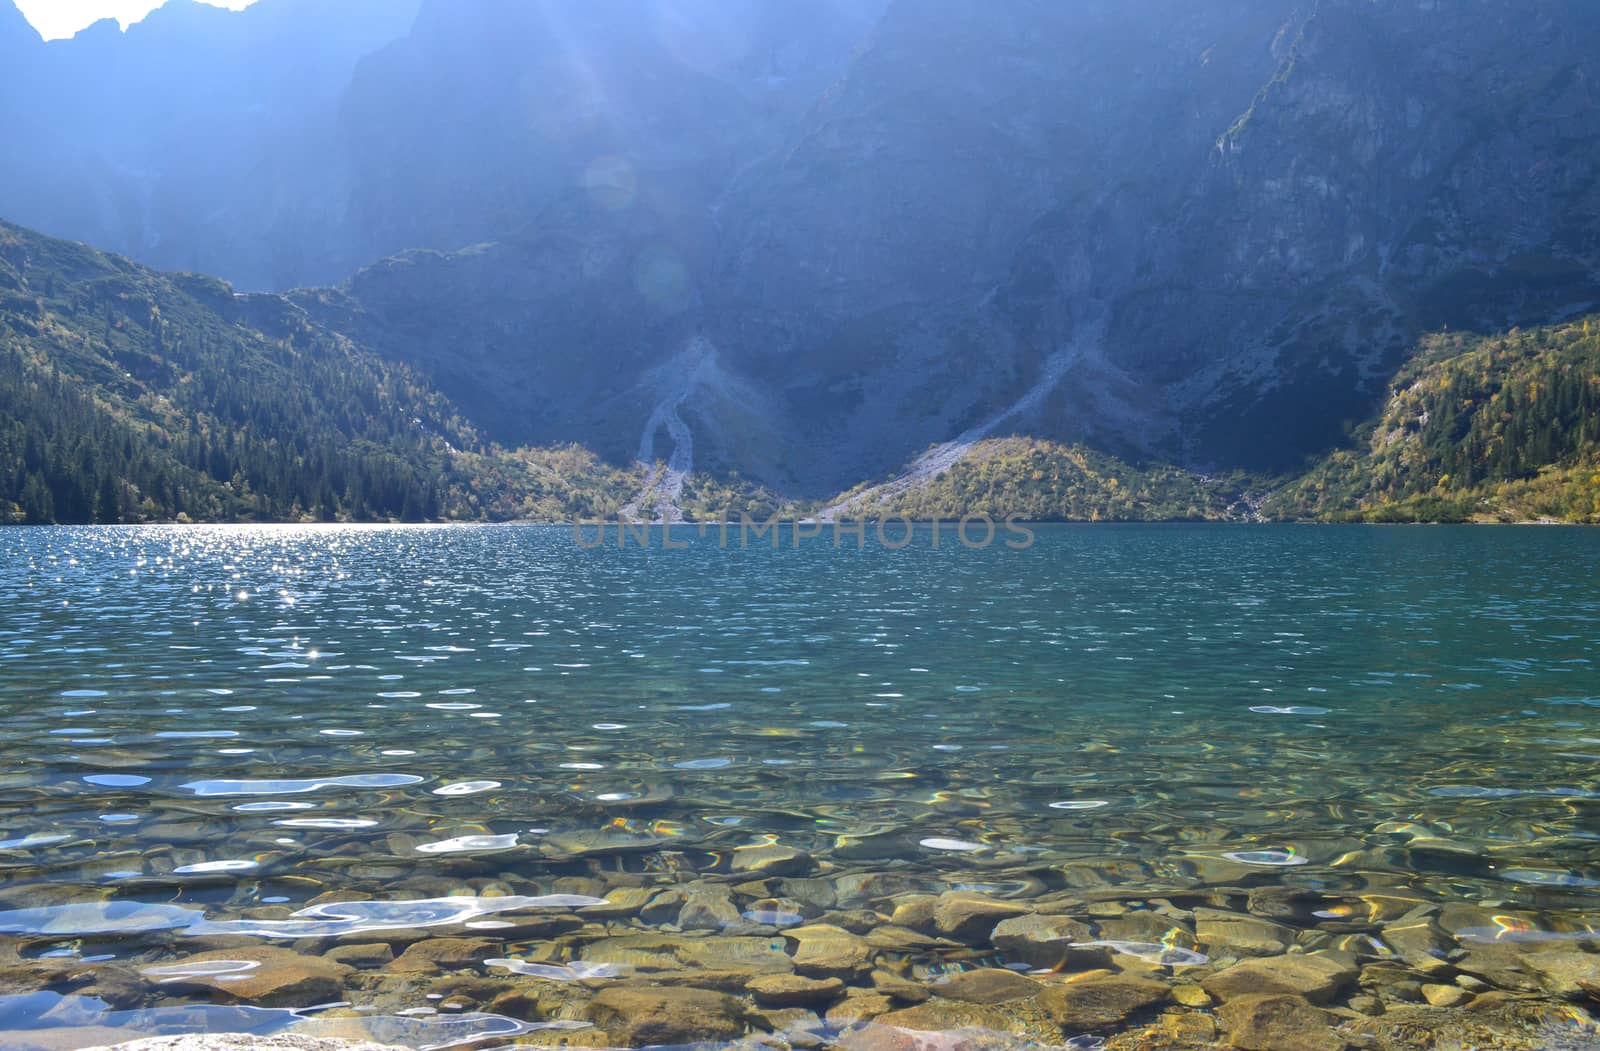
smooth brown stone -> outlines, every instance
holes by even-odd
[[[925,985],[887,971],[880,969],[872,972],[870,977],[874,989],[895,999],[914,1004],[927,1001],[933,994]]]
[[[940,896],[933,910],[934,928],[940,935],[956,939],[964,944],[975,946],[986,944],[989,936],[1001,920],[1027,914],[1032,910],[1025,906],[980,895],[961,892],[951,892]]]
[[[698,1041],[730,1040],[741,1035],[745,1030],[744,1008],[736,999],[721,993],[693,988],[614,986],[601,991],[589,1005],[589,1018],[616,1040],[628,1046],[694,1043]]]
[[[1333,1030],[1338,1018],[1331,1013],[1314,1006],[1301,997],[1287,994],[1269,994],[1242,997],[1224,1004],[1217,1012],[1217,1017],[1226,1031],[1231,1045],[1244,1051],[1344,1051],[1348,1043]]]
[[[1538,992],[1543,986],[1540,976],[1528,967],[1528,954],[1519,946],[1485,943],[1475,943],[1453,964],[1457,970],[1498,988],[1518,992]]]
[[[1230,951],[1236,955],[1259,956],[1281,954],[1297,940],[1295,932],[1284,926],[1258,917],[1210,909],[1195,909],[1195,936],[1199,945],[1211,955],[1221,955],[1221,950]]]
[[[1171,990],[1164,983],[1128,975],[1097,975],[1046,987],[1038,996],[1038,1002],[1060,1026],[1068,1030],[1099,1030],[1119,1026],[1131,1016],[1168,999]]]
[[[634,915],[660,891],[658,887],[618,887],[609,890],[601,896],[606,899],[604,904],[587,906],[578,910],[579,915],[586,918],[621,918]]]
[[[853,994],[829,1008],[824,1017],[829,1026],[840,1027],[858,1022],[873,1020],[892,1011],[894,1007],[892,1000],[884,995],[852,989]]]
[[[1288,994],[1302,996],[1314,1003],[1325,1003],[1357,977],[1358,970],[1345,960],[1326,955],[1288,954],[1248,960],[1205,978],[1201,984],[1207,993],[1224,1001],[1237,998],[1270,994]]]
[[[796,971],[817,977],[836,977],[848,979],[870,970],[873,949],[866,940],[841,928],[829,925],[813,925],[784,931],[785,937],[798,943],[792,962]]]
[[[1524,967],[1536,974],[1549,994],[1561,999],[1580,1002],[1588,1001],[1600,1003],[1600,954],[1587,953],[1577,949],[1558,949],[1529,953],[1523,960]]]
[[[384,942],[337,945],[323,953],[323,958],[354,967],[377,967],[385,965],[394,959],[393,949]]]
[[[1006,960],[1027,964],[1036,969],[1050,969],[1061,965],[1074,955],[1074,944],[1097,941],[1096,933],[1082,921],[1063,916],[1025,915],[1004,919],[992,929],[990,940]],[[1077,949],[1077,955],[1092,951],[1104,960],[1109,960],[1109,950],[1095,946],[1092,950]]]
[[[938,997],[972,1003],[991,1004],[1030,998],[1038,994],[1044,988],[1039,983],[1012,971],[1001,969],[985,969],[959,972],[930,986],[931,991]]]
[[[1422,997],[1431,1005],[1437,1007],[1454,1007],[1459,1006],[1472,999],[1472,994],[1459,986],[1453,985],[1426,984],[1421,987]]]
[[[937,895],[909,895],[897,900],[889,921],[896,926],[923,931],[931,931],[934,927],[934,911],[938,903]]]
[[[444,970],[453,970],[477,967],[485,960],[500,954],[502,943],[482,938],[432,938],[411,945],[387,968],[392,971],[431,973]]]
[[[302,955],[279,947],[257,946],[247,949],[220,950],[163,962],[141,969],[144,977],[172,991],[203,988],[228,1000],[260,1006],[301,1008],[340,999],[345,980],[353,973],[353,968],[319,957]],[[208,975],[180,976],[162,972],[170,968],[232,962],[255,964],[251,968]]]
[[[878,926],[865,935],[869,944],[875,948],[901,952],[919,952],[940,948],[956,948],[961,947],[959,942],[927,935],[907,927],[890,924]]]
[[[1217,1036],[1217,1022],[1212,1015],[1195,1012],[1163,1015],[1158,1024],[1161,1032],[1187,1044],[1198,1042],[1202,1046],[1210,1046]]]
[[[962,1029],[990,1030],[996,1033],[1007,1032],[1015,1023],[1015,1019],[1003,1009],[990,1005],[973,1004],[935,998],[926,1003],[880,1015],[874,1019],[878,1028],[892,1027],[896,1029],[918,1031],[923,1034],[946,1033]]]
[[[718,931],[739,923],[742,919],[740,911],[733,903],[728,891],[722,888],[695,891],[690,894],[683,904],[677,919],[678,926],[685,930],[697,930]]]
[[[817,864],[812,856],[802,851],[776,844],[734,848],[732,858],[732,870],[737,873],[755,873],[768,876],[803,876],[814,870]]]
[[[807,1007],[830,1003],[841,996],[845,989],[844,983],[838,978],[815,979],[793,974],[779,974],[756,977],[747,983],[746,988],[758,1003],[770,1007]]]

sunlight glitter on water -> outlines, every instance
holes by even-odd
[[[116,936],[127,960],[167,967],[170,938],[226,933],[275,941],[497,921],[474,935],[509,939],[538,925],[486,901],[536,897],[604,871],[603,890],[645,881],[775,882],[761,895],[706,907],[707,938],[765,936],[814,924],[832,908],[881,909],[897,895],[972,889],[1018,897],[1124,887],[1175,896],[1195,887],[1289,887],[1316,899],[1284,919],[1306,940],[1383,936],[1360,893],[1394,883],[1436,907],[1466,910],[1450,948],[1480,938],[1562,946],[1600,925],[1600,869],[1588,823],[1600,710],[1585,683],[1596,659],[1597,599],[1540,567],[1595,562],[1584,537],[1473,534],[1470,573],[1435,534],[1048,530],[1029,564],[962,552],[762,554],[693,549],[678,560],[572,550],[560,530],[264,530],[54,530],[0,535],[0,699],[10,732],[0,743],[0,928],[25,943]],[[1100,950],[1169,968],[1206,967],[1204,946],[1160,943],[1162,929],[1121,931],[1105,916]],[[805,891],[821,869],[834,906],[779,893],[783,879]],[[350,916],[308,911],[322,895],[362,897]]]

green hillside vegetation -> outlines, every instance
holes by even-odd
[[[0,223],[0,521],[26,522],[486,520],[614,513],[637,481],[579,449],[504,451],[486,443],[447,401],[413,374],[317,326],[278,296],[237,297],[221,282],[184,275],[160,275],[113,256]]]
[[[1600,317],[1490,337],[1446,333],[1429,337],[1397,378],[1381,416],[1361,430],[1356,448],[1331,454],[1269,500],[1265,510],[1276,518],[1384,522],[1443,521],[1550,521],[1600,524]]]
[[[981,442],[968,456],[930,482],[902,494],[862,502],[861,516],[902,515],[918,520],[955,519],[970,514],[1002,519],[1012,515],[1030,521],[1215,521],[1246,517],[1248,512],[1241,498],[1243,478],[1215,479],[1163,464],[1139,466],[1083,447],[1030,438],[1014,437]]]

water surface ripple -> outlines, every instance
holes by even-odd
[[[1600,534],[1550,529],[1042,528],[1031,551],[918,542],[906,550],[724,548],[685,529],[688,551],[584,550],[558,527],[10,529],[0,543],[0,930],[26,948],[167,960],[186,936],[223,931],[301,938],[333,925],[453,923],[497,909],[439,901],[496,884],[535,898],[602,871],[732,873],[743,849],[778,844],[813,856],[832,874],[887,870],[920,889],[1280,883],[1337,897],[1397,886],[1435,903],[1471,903],[1557,937],[1600,923],[1600,590]],[[324,907],[330,893],[367,902],[342,913]]]

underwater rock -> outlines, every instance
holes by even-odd
[[[754,937],[707,937],[661,933],[632,935],[602,939],[584,946],[581,952],[583,961],[592,964],[613,964],[663,975],[688,969],[748,976],[791,972],[795,967],[781,939]]]
[[[1116,1027],[1138,1012],[1160,1003],[1169,997],[1170,988],[1161,982],[1122,974],[1092,975],[1049,987],[1039,994],[1038,1002],[1061,1027],[1067,1031],[1102,1030]]]
[[[1467,951],[1453,962],[1457,970],[1498,988],[1518,992],[1530,993],[1539,991],[1543,984],[1539,976],[1531,972],[1528,965],[1530,954],[1523,951],[1523,946],[1492,943],[1471,943]]]
[[[703,887],[691,892],[684,902],[678,916],[677,925],[685,930],[703,930],[716,931],[739,924],[742,918],[740,911],[734,904],[726,887]]]
[[[1295,942],[1296,934],[1291,929],[1261,918],[1213,909],[1200,908],[1194,911],[1195,935],[1199,945],[1214,956],[1219,955],[1218,950],[1227,949],[1240,956],[1264,956],[1281,954]]]
[[[1430,919],[1421,918],[1408,921],[1403,920],[1385,927],[1380,938],[1412,969],[1428,975],[1448,974],[1452,969],[1448,960],[1456,946]]]
[[[1286,994],[1268,994],[1241,997],[1224,1004],[1216,1013],[1232,1045],[1245,1051],[1343,1051],[1348,1043],[1333,1030],[1337,1017],[1297,996]]]
[[[127,965],[108,962],[86,962],[77,958],[44,958],[22,959],[7,945],[9,959],[0,964],[0,989],[10,992],[50,988],[60,991],[70,990],[74,996],[97,998],[113,1009],[132,1008],[143,1002],[152,992],[152,982]]]
[[[687,967],[709,971],[725,971],[746,975],[787,973],[794,970],[794,963],[785,950],[785,944],[781,939],[760,937],[704,937],[700,938],[683,938],[676,946],[676,955]]]
[[[339,999],[345,981],[354,970],[339,962],[271,946],[255,946],[212,951],[141,969],[141,974],[150,981],[175,989],[205,989],[229,1000],[260,1006],[298,1008]]]
[[[824,1017],[828,1025],[839,1028],[874,1019],[891,1012],[895,1006],[891,998],[866,990],[851,988],[846,998],[830,1007]]]
[[[758,1004],[769,1007],[807,1007],[830,1003],[844,994],[845,984],[838,978],[815,979],[793,974],[778,974],[757,977],[749,981],[746,987]]]
[[[585,907],[577,911],[581,917],[599,919],[624,918],[637,914],[660,890],[655,887],[615,887],[607,890],[603,895],[605,899],[602,903]]]
[[[720,993],[691,988],[645,987],[618,986],[603,990],[590,1004],[589,1017],[597,1025],[605,1029],[612,1039],[628,1046],[688,1044],[700,1041],[730,1040],[742,1035],[745,1029],[744,1008],[737,999]]]
[[[926,986],[886,970],[879,969],[872,972],[870,979],[874,989],[897,1000],[912,1004],[925,1002],[934,995]]]
[[[1019,1023],[1012,1015],[994,1006],[939,999],[935,999],[922,1004],[879,1015],[873,1020],[878,1027],[915,1031],[923,1040],[938,1039],[939,1035],[960,1030],[980,1030],[995,1034],[1007,1033]],[[924,1046],[944,1047],[941,1043]],[[994,1045],[980,1044],[976,1047],[988,1047]]]
[[[732,857],[732,870],[737,873],[754,873],[771,876],[803,876],[814,870],[816,866],[814,858],[806,852],[776,844],[762,844],[735,848]]]
[[[864,936],[873,948],[905,953],[917,953],[940,949],[956,949],[965,948],[959,942],[923,934],[910,928],[889,924],[878,926]]]
[[[950,892],[940,896],[932,912],[934,926],[939,934],[975,946],[982,945],[999,922],[1005,919],[1028,914],[1032,910],[1025,906],[966,892]]]
[[[394,959],[393,948],[386,942],[339,944],[323,953],[323,958],[339,963],[358,968],[379,967],[386,965]]]
[[[639,911],[639,917],[646,923],[656,926],[676,925],[684,904],[688,899],[688,893],[684,888],[675,886],[658,891]]]
[[[498,953],[502,947],[499,942],[481,938],[461,938],[441,937],[415,943],[407,948],[389,967],[390,971],[430,973],[446,970],[457,970],[476,967],[484,960]]]
[[[1357,977],[1357,970],[1353,964],[1330,955],[1290,954],[1248,960],[1203,979],[1201,985],[1207,993],[1223,1001],[1248,996],[1270,994],[1289,994],[1301,996],[1314,1003],[1325,1003]]]
[[[982,969],[959,972],[931,985],[932,992],[939,997],[972,1003],[993,1004],[1034,997],[1044,988],[1037,982],[1013,971],[1001,969]]]
[[[1459,1006],[1473,999],[1473,994],[1457,985],[1425,984],[1421,988],[1422,997],[1431,1005],[1437,1007],[1454,1007]]]
[[[1099,946],[1090,947],[1074,943],[1088,943],[1096,940],[1094,932],[1083,922],[1063,916],[1025,915],[1004,919],[992,929],[990,940],[1006,959],[1028,964],[1035,969],[1053,968],[1063,963],[1071,955],[1077,963],[1079,957],[1087,954],[1096,958],[1096,964],[1103,964],[1109,960],[1109,951]]]
[[[819,924],[785,930],[784,937],[798,943],[794,958],[794,968],[800,973],[816,977],[837,977],[848,980],[869,970],[873,952],[872,947],[864,938],[832,925]]]
[[[1600,1002],[1600,955],[1573,949],[1547,951],[1528,954],[1523,961],[1525,967],[1537,974],[1546,991],[1551,995],[1565,1000]]]

